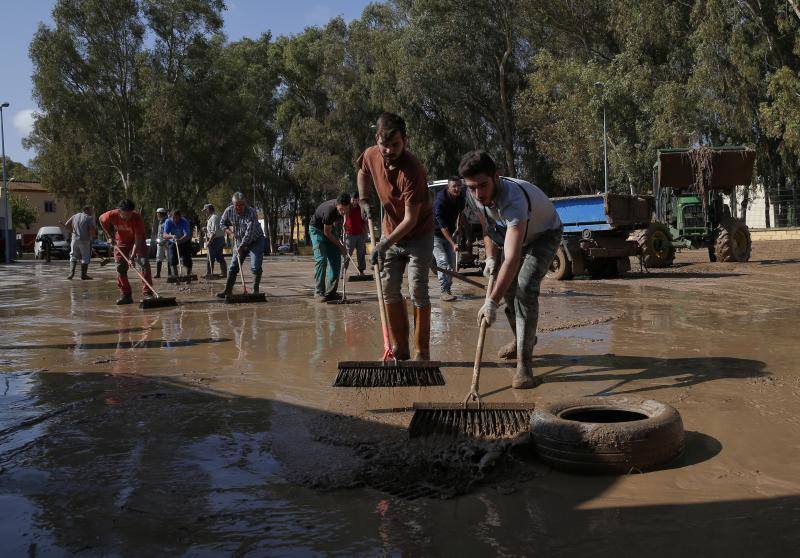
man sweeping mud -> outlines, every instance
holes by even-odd
[[[109,236],[109,241],[127,257],[135,257],[144,277],[148,283],[152,283],[151,272],[145,240],[145,226],[143,218],[135,209],[135,204],[130,200],[123,200],[116,209],[108,211],[102,214],[99,219],[102,228]],[[120,305],[133,303],[131,286],[127,277],[128,265],[124,258],[114,249],[114,256],[118,275],[117,284],[122,296],[115,303]],[[152,291],[145,283],[142,287],[143,297],[147,298],[152,296]]]
[[[393,353],[398,360],[407,360],[409,356],[409,330],[408,317],[401,292],[402,279],[407,266],[409,291],[414,308],[416,353],[415,358],[419,360],[430,360],[430,327],[431,309],[428,288],[428,278],[433,255],[433,219],[431,202],[428,196],[426,170],[418,159],[407,150],[406,124],[400,116],[384,112],[377,120],[376,145],[365,150],[357,160],[358,172],[357,182],[363,212],[369,216],[369,187],[373,184],[384,211],[381,240],[372,249],[372,263],[383,262],[381,277]]]
[[[72,216],[64,225],[65,229],[72,233],[70,258],[70,271],[67,279],[73,279],[78,261],[81,263],[81,273],[80,278],[83,280],[89,280],[93,279],[88,275],[88,269],[91,259],[91,240],[97,236],[97,234],[92,207],[87,205],[83,207],[82,211]]]
[[[325,302],[342,299],[337,292],[342,256],[347,256],[347,250],[340,239],[344,217],[350,208],[350,195],[344,192],[338,198],[324,202],[317,207],[310,226],[310,231],[314,253],[315,299],[319,302]]]
[[[239,272],[239,263],[249,255],[253,281],[252,289],[253,293],[259,293],[262,270],[263,257],[266,246],[266,239],[255,208],[247,205],[245,197],[241,192],[235,192],[232,197],[232,204],[225,209],[220,219],[220,225],[233,234],[236,243],[234,248],[226,282],[225,290],[216,294],[221,299],[231,294],[234,285]]]
[[[499,303],[504,297],[506,302],[505,312],[516,340],[501,348],[499,354],[501,358],[517,358],[517,369],[511,385],[519,389],[533,388],[541,383],[541,379],[533,376],[532,363],[538,319],[540,283],[546,274],[561,241],[562,224],[551,201],[538,187],[526,181],[501,177],[492,158],[485,151],[472,151],[463,156],[458,169],[469,192],[468,202],[479,216],[483,229],[486,254],[485,275],[491,275],[497,266],[496,246],[502,246],[504,257],[492,291],[478,314],[478,323],[485,319],[488,325],[494,324]]]

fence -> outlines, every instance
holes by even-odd
[[[781,190],[780,192],[770,192],[769,199],[765,198],[763,188],[759,187],[755,192],[751,191],[746,210],[742,205],[744,200],[742,188],[737,189],[736,202],[736,212],[740,218],[745,219],[749,227],[758,229],[763,228],[789,228],[800,227],[800,187],[796,186],[794,188]]]

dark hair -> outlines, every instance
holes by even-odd
[[[360,198],[360,196],[358,192],[355,192],[351,194],[351,199],[354,199],[359,200]]]
[[[84,205],[82,209],[82,211],[92,210],[92,206],[90,205]]]
[[[118,205],[118,209],[120,210],[127,211],[131,211],[135,209],[135,204],[132,200],[128,199],[123,199]]]
[[[497,171],[497,166],[491,157],[486,151],[480,150],[477,150],[466,153],[462,158],[459,165],[458,171],[461,176],[467,178],[482,174],[489,176],[494,176]]]
[[[351,197],[349,193],[343,192],[338,197],[336,201],[337,204],[346,206],[350,205],[351,199]]]
[[[462,180],[461,176],[453,175],[451,176],[450,176],[448,180],[448,184],[453,182],[461,184]]]
[[[180,209],[174,208],[176,209],[172,209],[171,213],[173,216],[177,214],[180,215],[181,213]]]
[[[377,133],[384,141],[387,141],[398,131],[402,137],[406,137],[406,124],[403,118],[396,114],[387,112],[383,112],[378,118],[376,123]]]

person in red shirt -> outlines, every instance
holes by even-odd
[[[398,360],[409,359],[408,317],[401,289],[404,275],[407,270],[409,294],[414,308],[416,353],[415,360],[430,360],[430,334],[431,306],[428,289],[428,279],[433,258],[433,235],[434,227],[432,205],[428,194],[426,170],[420,161],[406,149],[407,140],[405,121],[397,114],[383,113],[377,120],[375,139],[376,145],[367,148],[357,160],[358,173],[357,182],[363,213],[370,215],[368,199],[371,187],[375,188],[383,210],[382,233],[380,241],[372,247],[371,262],[374,266],[382,262],[381,279],[393,352]]]
[[[366,248],[365,227],[366,221],[362,214],[359,202],[359,197],[358,193],[353,193],[351,199],[349,210],[345,218],[345,241],[348,257],[355,251],[357,255],[357,266],[360,275],[364,275],[366,264],[365,258],[366,254]]]
[[[109,241],[130,259],[134,259],[141,269],[143,275],[148,283],[152,284],[152,280],[147,248],[145,241],[145,226],[143,218],[135,209],[135,204],[130,200],[123,200],[117,208],[103,213],[99,218],[102,229],[109,235]],[[132,289],[127,277],[128,263],[115,249],[114,254],[118,276],[117,284],[122,296],[115,302],[119,305],[133,303],[132,294]],[[142,288],[143,297],[149,297],[154,294],[145,283]]]

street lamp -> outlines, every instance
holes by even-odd
[[[604,188],[605,194],[608,194],[608,175],[607,152],[607,142],[606,119],[605,94],[603,82],[597,81],[594,86],[602,89],[603,127],[603,142],[604,164]]]
[[[0,146],[2,158],[3,199],[5,221],[4,225],[5,247],[5,264],[11,263],[11,253],[13,249],[12,219],[9,202],[9,190],[7,178],[6,159],[4,147],[4,134],[3,113],[2,109],[10,106],[8,102],[3,102],[0,106]]]

